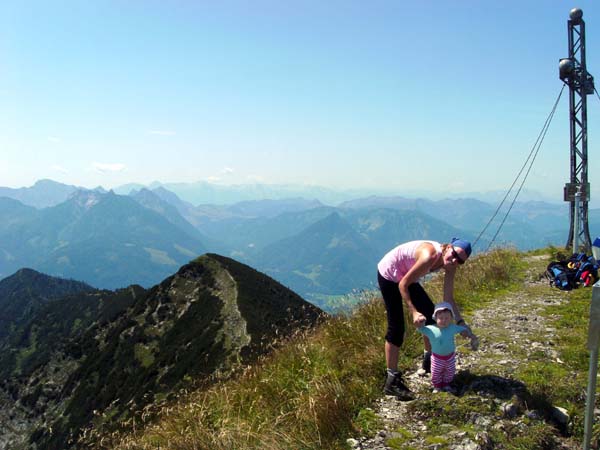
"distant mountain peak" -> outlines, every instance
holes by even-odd
[[[102,192],[83,189],[79,189],[73,193],[69,199],[84,209],[88,210],[95,206],[95,205],[99,203],[103,196],[108,195]]]
[[[39,272],[33,269],[29,268],[20,268],[13,276],[19,277],[23,277],[23,276],[27,277],[31,276],[44,275]]]
[[[21,202],[26,205],[40,209],[56,205],[65,201],[78,187],[67,185],[47,179],[37,180],[33,186],[14,189],[6,187],[0,187],[0,196],[12,198]]]
[[[7,286],[12,286],[11,289],[14,289],[15,282],[24,289],[33,290],[35,285],[40,288],[40,293],[48,289],[48,285],[73,285],[77,291],[82,290],[90,290],[94,288],[85,283],[68,279],[52,276],[27,267],[25,267],[18,270],[13,274],[1,280],[0,281],[0,292]],[[1,298],[0,300],[0,306],[2,303]]]
[[[68,187],[68,185],[49,179],[41,179],[39,180],[38,180],[34,183],[33,187],[42,187],[55,186]]]

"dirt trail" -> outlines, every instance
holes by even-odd
[[[417,395],[415,402],[400,402],[390,396],[384,396],[375,403],[373,410],[385,426],[373,438],[360,437],[347,440],[352,449],[369,450],[400,449],[434,449],[485,450],[495,448],[489,436],[491,430],[501,430],[524,426],[531,421],[540,420],[540,412],[530,410],[518,401],[527,395],[527,387],[511,375],[523,364],[528,364],[528,358],[522,355],[543,352],[550,361],[561,363],[557,351],[553,348],[556,332],[539,314],[549,306],[568,301],[568,296],[562,291],[548,288],[547,280],[539,278],[546,264],[541,258],[531,257],[532,268],[521,292],[506,296],[472,314],[468,323],[480,339],[480,349],[476,353],[470,350],[466,339],[457,336],[457,383],[460,396],[471,396],[492,404],[494,408],[488,413],[474,412],[469,419],[469,427],[478,430],[475,437],[453,424],[444,425],[443,443],[434,443],[424,438],[428,427],[426,421],[421,419],[419,414],[409,410],[411,403],[428,401],[432,396],[444,396],[450,406],[455,397],[446,393],[432,394],[429,377],[420,377],[415,373],[405,375],[406,382]],[[563,437],[555,449],[569,450],[582,448],[581,443]],[[566,411],[555,407],[556,423],[567,420]]]

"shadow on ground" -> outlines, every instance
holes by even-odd
[[[513,418],[524,415],[530,418],[542,419],[551,424],[564,436],[570,435],[567,425],[556,418],[556,410],[547,396],[543,394],[531,394],[524,383],[518,380],[508,378],[490,374],[478,375],[466,370],[457,373],[453,383],[457,391],[457,396],[472,394],[487,398],[497,399],[506,401],[502,406],[504,415],[509,418]]]
[[[508,400],[513,398],[515,395],[522,398],[527,399],[531,397],[528,392],[527,387],[520,381],[490,374],[482,375],[476,375],[467,370],[458,372],[456,375],[453,383],[456,387],[459,395],[463,395],[467,393],[474,393],[481,396]]]

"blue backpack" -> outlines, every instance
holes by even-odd
[[[567,267],[567,263],[564,261],[554,261],[548,265],[545,273],[550,283],[550,285],[562,290],[571,290],[576,287],[575,276],[575,271]]]

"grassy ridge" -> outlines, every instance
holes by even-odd
[[[106,435],[89,429],[84,436],[88,446],[96,448],[146,449],[166,448],[171,449],[347,449],[345,440],[352,433],[367,433],[376,427],[376,420],[367,408],[381,393],[385,364],[383,350],[385,327],[385,312],[378,292],[366,292],[361,304],[352,315],[333,317],[311,333],[299,333],[284,343],[279,343],[276,350],[257,364],[244,370],[234,379],[215,385],[207,390],[200,389],[183,393],[175,404],[153,404],[134,419],[134,433]],[[497,250],[473,259],[457,273],[456,296],[466,315],[504,293],[518,289],[527,269],[521,254],[511,250]],[[582,289],[573,295],[574,299],[581,297],[576,309],[554,312],[569,322],[570,331],[560,341],[560,354],[570,354],[571,363],[583,371],[587,354],[585,343],[587,324],[585,307],[591,291]],[[582,410],[580,392],[556,388],[565,384],[564,373],[527,374],[521,373],[533,392],[552,392],[573,406],[573,410]],[[420,336],[409,326],[400,362],[401,368],[412,368],[422,349]],[[427,282],[427,288],[435,301],[441,300],[441,277],[435,277]],[[582,433],[581,426],[576,424],[574,433]]]

